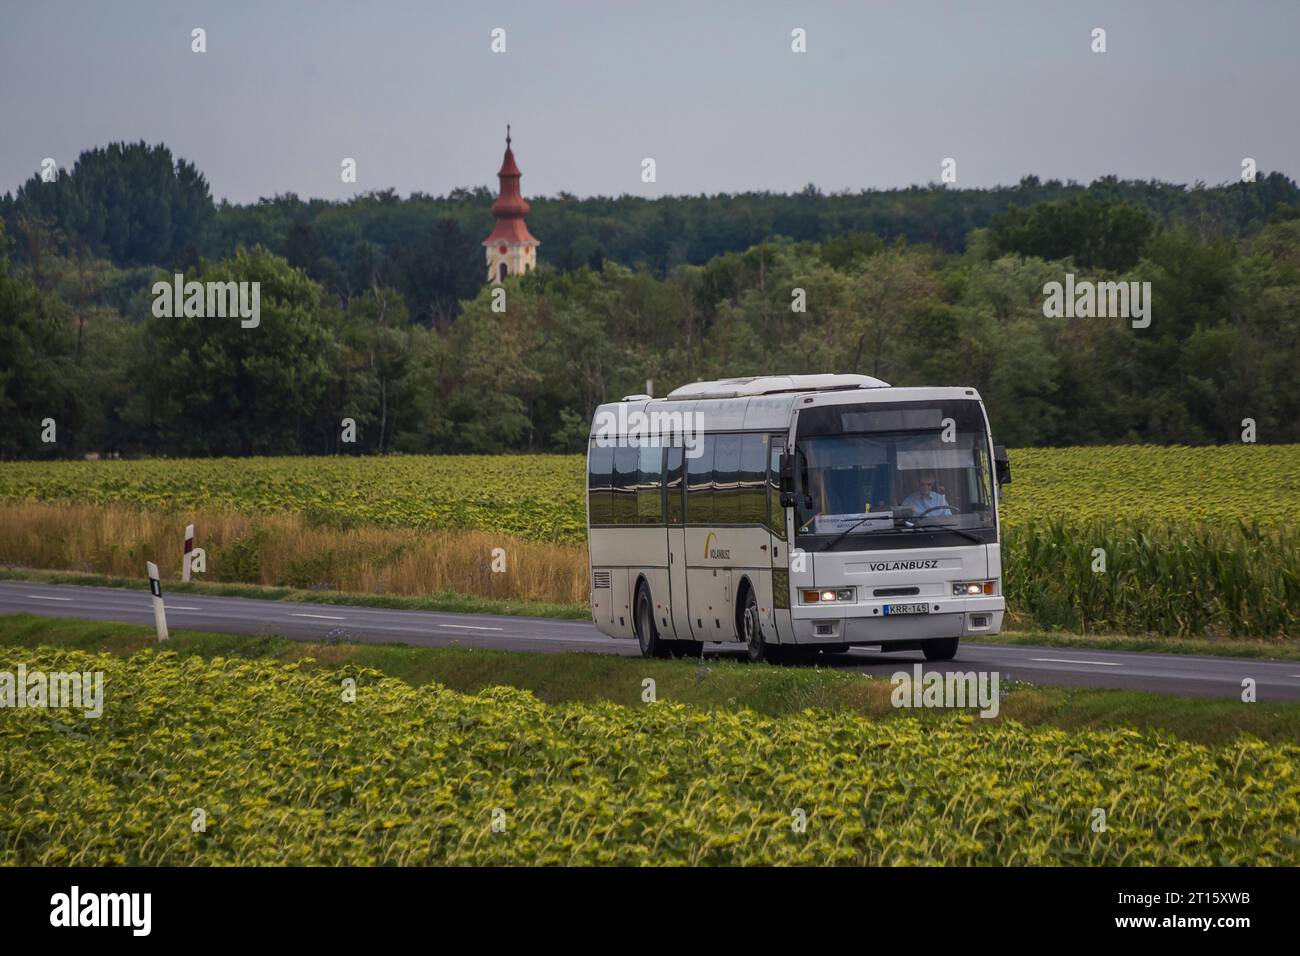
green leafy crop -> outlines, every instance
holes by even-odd
[[[370,670],[339,671],[261,660],[186,657],[149,651],[125,659],[70,651],[10,648],[6,667],[105,671],[103,718],[34,709],[0,711],[0,862],[7,864],[275,865],[280,864],[1277,864],[1300,864],[1300,747],[1244,737],[1214,748],[1128,729],[1068,731],[953,715],[945,719],[872,721],[857,714],[808,711],[779,718],[671,704],[543,704],[528,692],[498,688],[470,697],[435,684],[417,688]],[[344,701],[344,677],[356,679],[355,703]],[[203,810],[204,832],[193,830],[194,810]]]

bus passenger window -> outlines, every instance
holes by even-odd
[[[666,499],[667,521],[668,525],[681,525],[684,521],[684,513],[682,492],[683,484],[683,448],[679,446],[667,448],[666,477]]]
[[[638,467],[636,481],[637,523],[644,525],[663,524],[662,499],[662,472],[663,450],[660,446],[644,446],[639,448]]]
[[[612,524],[611,480],[613,468],[614,450],[613,446],[602,447],[592,438],[590,445],[588,468],[589,510],[589,521],[591,525]]]
[[[719,524],[733,524],[740,522],[740,489],[739,485],[741,435],[718,434],[714,462],[714,523]]]
[[[741,443],[738,482],[739,486],[738,521],[744,524],[766,524],[768,516],[764,486],[766,479],[768,436],[756,434],[741,435]]]
[[[694,457],[686,455],[687,485],[687,523],[706,526],[714,523],[713,463],[716,440],[714,435],[704,435],[697,448],[698,454]]]
[[[637,476],[638,448],[626,445],[620,445],[614,449],[614,472],[612,484],[613,500],[613,524],[635,524],[637,520],[637,507],[635,489]]]

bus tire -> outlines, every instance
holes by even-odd
[[[665,658],[669,656],[672,642],[664,641],[659,634],[655,621],[654,610],[648,585],[641,583],[638,588],[635,608],[634,627],[643,657]]]
[[[922,650],[927,661],[944,661],[954,659],[959,643],[959,638],[947,638],[922,641]]]
[[[741,636],[745,643],[747,656],[750,662],[755,663],[766,661],[770,663],[777,663],[781,656],[779,648],[768,644],[764,639],[756,596],[752,587],[745,587],[746,596],[741,617]]]

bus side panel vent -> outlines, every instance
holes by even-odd
[[[602,588],[607,589],[611,587],[611,572],[608,570],[597,570],[593,572],[593,588],[600,589]]]

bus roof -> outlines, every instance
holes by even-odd
[[[676,418],[680,427],[695,428],[702,432],[787,430],[795,407],[863,402],[981,400],[976,389],[962,386],[893,387],[865,376],[851,375],[811,375],[728,380],[696,383],[684,388],[718,389],[705,395],[683,395],[680,388],[666,398],[652,399],[645,395],[627,396],[620,401],[601,404],[594,413],[589,434],[593,437],[629,434],[641,416],[649,416],[666,429]],[[737,383],[809,380],[837,381],[817,388],[801,387],[773,392],[734,393]],[[860,385],[859,380],[879,383],[871,386]],[[643,420],[636,428],[648,427]],[[669,416],[667,425],[660,416]],[[723,394],[729,387],[733,394]]]
[[[682,386],[669,393],[665,400],[672,401],[748,397],[782,393],[889,387],[888,383],[872,377],[858,374],[801,374],[734,378],[694,383]]]

